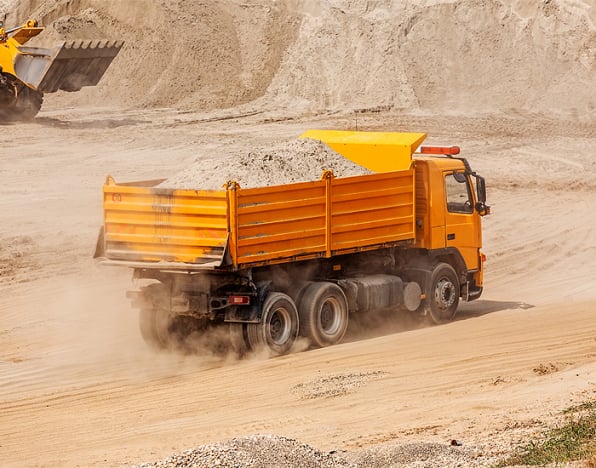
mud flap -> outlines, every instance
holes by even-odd
[[[93,256],[93,258],[104,258],[105,256],[105,245],[104,226],[101,226],[97,240],[96,245],[95,252]]]
[[[123,45],[123,41],[70,41],[64,42],[54,49],[50,49],[34,47],[19,47],[20,52],[15,59],[15,71],[18,78],[32,88],[45,93],[51,93],[59,90],[70,91],[77,91],[86,86],[96,86]]]

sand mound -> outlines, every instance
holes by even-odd
[[[139,0],[132,2],[103,2],[91,0],[19,0],[12,9],[8,0],[3,7],[10,10],[9,26],[33,16],[49,27],[45,39],[109,37],[127,42],[98,87],[60,98],[73,103],[114,104],[129,106],[174,106],[195,110],[209,110],[251,103],[261,109],[280,109],[286,112],[369,110],[398,110],[459,113],[534,112],[593,119],[596,114],[596,22],[594,6],[573,0],[551,0],[543,3],[530,0],[417,0],[412,2],[370,1],[363,2],[319,1],[306,2],[255,0],[244,2],[235,1]]]
[[[298,182],[319,180],[324,170],[331,170],[338,178],[369,173],[369,171],[343,157],[321,142],[310,140],[293,140],[272,147],[260,148],[238,156],[213,155],[208,159],[200,158],[192,165],[162,183],[159,187],[213,190],[219,190],[225,182],[233,180],[246,188],[259,187]]]

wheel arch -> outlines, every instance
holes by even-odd
[[[431,260],[431,268],[440,263],[446,263],[452,266],[456,272],[460,280],[460,285],[465,283],[468,271],[463,257],[461,253],[457,248],[451,247],[429,251],[429,255]]]

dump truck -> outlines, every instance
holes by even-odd
[[[44,93],[52,93],[61,90],[72,92],[81,90],[82,86],[96,86],[123,45],[122,41],[99,40],[93,41],[88,40],[64,41],[54,48],[28,47],[23,45],[44,30],[35,20],[30,20],[22,25],[11,29],[0,28],[0,120],[29,120],[37,115],[43,102]]]
[[[301,137],[319,140],[348,159],[370,170],[366,174],[340,178],[325,170],[320,180],[261,187],[242,187],[231,179],[218,190],[157,188],[163,179],[119,184],[109,175],[103,187],[104,220],[94,256],[103,264],[131,268],[138,288],[127,293],[140,312],[140,331],[147,344],[161,349],[179,343],[192,334],[207,334],[218,328],[226,328],[235,350],[267,349],[273,356],[290,352],[300,336],[317,348],[341,342],[351,317],[379,310],[393,314],[414,313],[426,316],[437,324],[453,320],[460,300],[470,301],[480,297],[483,289],[483,264],[481,218],[488,213],[485,179],[473,171],[456,146],[421,146],[426,133],[368,132],[309,130]]]

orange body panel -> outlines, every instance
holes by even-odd
[[[173,190],[147,187],[145,183],[117,185],[110,177],[104,187],[104,205],[105,255],[109,260],[136,262],[181,262],[201,268],[227,267],[242,268],[260,264],[275,263],[340,254],[414,241],[414,170],[401,171],[336,179],[330,172],[318,181],[257,188],[242,189],[232,182],[226,191]],[[224,259],[227,248],[230,266]]]
[[[239,190],[237,192],[237,230],[232,232],[232,237],[236,239],[237,251],[231,254],[235,265],[249,264],[255,262],[266,262],[270,260],[309,256],[320,256],[325,250],[325,230],[326,216],[325,181],[312,182]]]
[[[414,239],[414,170],[403,171],[377,174],[332,180],[331,194],[331,251],[336,252],[348,249],[355,249],[370,245],[378,245]]]
[[[109,178],[104,187],[104,241],[106,257],[112,260],[151,262],[178,262],[203,264],[215,262],[221,264],[228,237],[228,224],[226,192],[222,191],[167,190],[145,187],[141,182],[139,186],[129,185],[117,185]]]
[[[449,247],[455,247],[460,251],[468,269],[473,270],[480,268],[479,248],[482,244],[480,216],[476,210],[468,214],[450,213],[447,208],[447,200],[445,188],[445,176],[457,171],[463,171],[462,162],[456,159],[440,158],[421,158],[415,160],[416,172],[416,217],[417,221],[416,240],[416,246],[432,250]],[[473,190],[470,195],[472,199],[472,206],[476,202]]]

